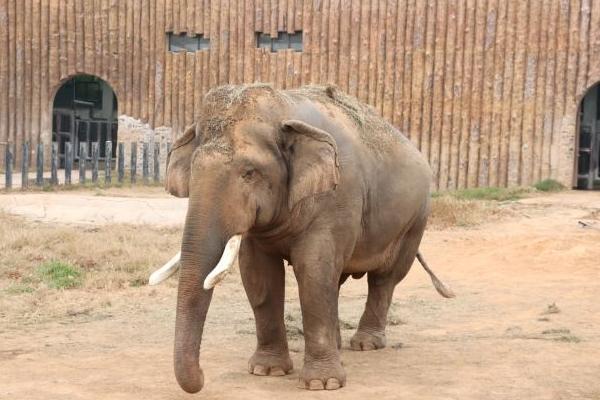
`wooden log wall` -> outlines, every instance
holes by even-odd
[[[332,83],[369,104],[413,140],[430,161],[439,190],[481,186],[527,185],[550,176],[570,185],[574,169],[578,104],[588,88],[600,80],[600,0],[157,0],[0,0],[0,146],[10,141],[19,149],[27,141],[34,150],[39,141],[50,144],[52,100],[61,83],[78,73],[93,74],[107,81],[117,93],[120,113],[148,122],[152,127],[171,126],[177,134],[198,115],[204,92],[218,84],[263,81],[284,89],[310,83]],[[293,32],[303,30],[303,52],[283,51],[275,53],[256,48],[255,33]],[[211,39],[211,50],[188,53],[168,52],[166,32],[200,34]]]

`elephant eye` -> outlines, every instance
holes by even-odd
[[[255,173],[255,169],[248,169],[243,172],[242,177],[245,180],[250,180],[254,177]]]

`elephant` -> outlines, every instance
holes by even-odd
[[[266,84],[218,86],[205,95],[200,116],[174,145],[169,155],[166,188],[174,196],[189,198],[180,254],[153,275],[150,283],[158,283],[180,268],[175,325],[174,368],[177,381],[184,391],[194,393],[203,389],[204,376],[199,364],[202,333],[214,287],[238,258],[243,285],[255,316],[257,347],[248,364],[250,374],[280,376],[292,372],[284,321],[284,260],[293,269],[298,285],[305,341],[304,364],[299,376],[299,387],[313,390],[342,388],[346,383],[346,374],[340,360],[341,341],[338,314],[339,288],[350,275],[357,280],[367,274],[368,294],[365,309],[350,344],[352,350],[374,350],[386,347],[385,331],[388,311],[395,286],[405,277],[417,257],[430,276],[437,290],[445,297],[454,297],[452,290],[443,284],[428,267],[418,250],[430,210],[430,190],[432,174],[426,160],[412,142],[369,107],[331,85],[281,90]]]

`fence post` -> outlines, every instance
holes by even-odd
[[[154,164],[153,168],[154,178],[154,182],[157,183],[160,181],[160,158],[159,160],[160,152],[160,146],[159,144],[155,142],[154,145]]]
[[[168,164],[169,156],[171,151],[172,145],[171,141],[167,141],[166,148],[166,153],[167,155],[165,163],[165,175],[166,177]]]
[[[118,144],[118,182],[122,184],[124,177],[124,156],[125,158],[124,144],[125,143],[121,142],[119,143]]]
[[[86,180],[86,170],[87,148],[87,142],[80,142],[79,155],[79,183],[81,184],[85,184]]]
[[[92,181],[95,185],[97,183],[98,179],[99,156],[99,143],[94,141],[91,145],[92,155]]]
[[[44,148],[43,143],[38,143],[37,147],[36,162],[36,185],[39,186],[43,186],[43,172],[44,152]]]
[[[143,171],[143,178],[144,184],[148,184],[149,182],[149,159],[148,161],[149,153],[149,145],[147,142],[143,142],[143,159],[142,163]]]
[[[112,141],[106,141],[105,144],[105,184],[109,185],[111,182],[112,157]]]
[[[13,160],[13,157],[12,146],[9,142],[6,146],[5,159],[5,189],[11,189],[12,187]]]
[[[131,183],[136,183],[137,163],[137,143],[132,141],[131,146],[131,156],[130,171],[131,175],[130,177]]]
[[[65,185],[70,185],[72,182],[71,177],[72,173],[73,157],[73,147],[71,142],[66,142],[65,145]]]
[[[53,185],[57,185],[58,183],[58,171],[57,173],[58,167],[58,143],[54,142],[52,143],[51,152],[51,173],[50,184]]]
[[[27,142],[23,143],[22,150],[23,154],[22,155],[22,169],[21,167],[22,172],[21,181],[22,189],[26,189],[28,186],[29,163],[29,143]]]

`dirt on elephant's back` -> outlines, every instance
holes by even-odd
[[[455,290],[457,297],[449,301],[438,296],[424,271],[416,263],[405,281],[397,287],[388,322],[387,349],[368,352],[353,352],[348,345],[366,301],[366,279],[348,281],[341,290],[340,313],[343,341],[342,358],[347,374],[347,387],[332,393],[307,393],[295,388],[304,348],[297,290],[292,272],[287,273],[286,318],[290,348],[295,370],[286,377],[258,377],[247,373],[247,361],[255,348],[254,321],[238,275],[232,273],[216,291],[206,324],[201,356],[206,388],[196,397],[204,399],[326,398],[331,399],[591,399],[600,398],[600,303],[596,300],[600,289],[600,223],[597,212],[600,193],[565,192],[557,195],[530,198],[508,205],[512,211],[506,219],[472,227],[427,231],[421,248],[433,270]],[[176,286],[173,279],[162,287],[134,287],[108,292],[73,290],[56,294],[56,300],[74,304],[70,314],[36,324],[0,325],[0,399],[177,399],[191,398],[180,390],[173,376],[172,357]],[[86,306],[86,296],[105,296],[108,305],[96,309]],[[0,320],[9,317],[10,310],[0,310]],[[39,314],[51,304],[37,304]],[[28,297],[15,297],[13,301],[27,301]]]

